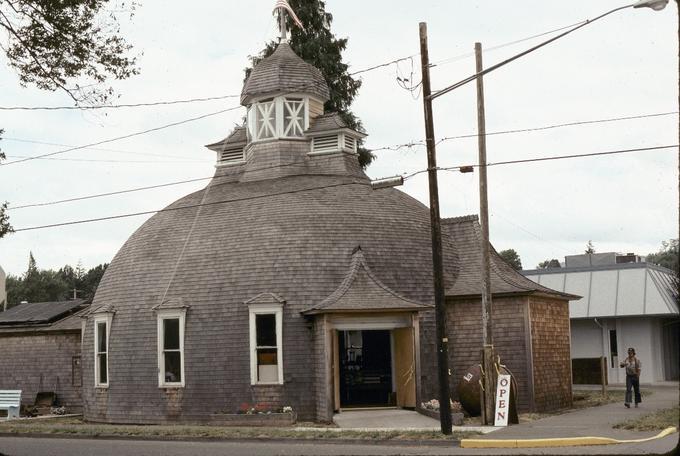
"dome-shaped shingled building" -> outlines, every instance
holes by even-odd
[[[429,211],[424,205],[393,187],[374,190],[357,161],[357,143],[364,135],[347,127],[337,114],[322,112],[329,90],[319,71],[298,57],[284,41],[274,53],[256,65],[242,91],[242,102],[248,109],[247,121],[223,140],[207,146],[217,157],[215,176],[205,188],[180,199],[149,219],[125,243],[105,273],[84,326],[83,389],[85,419],[93,421],[139,423],[188,422],[225,422],[239,412],[252,407],[274,411],[290,405],[300,419],[328,421],[339,408],[358,406],[396,406],[412,408],[434,397],[436,380],[432,317],[433,290]],[[447,290],[453,290],[460,268],[454,231],[445,231],[443,240]]]

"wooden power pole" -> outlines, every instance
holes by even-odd
[[[422,72],[422,84],[428,168],[433,267],[436,331],[439,391],[440,419],[442,434],[452,434],[448,358],[448,338],[446,324],[447,317],[443,277],[443,260],[438,192],[436,155],[430,80],[429,75],[429,61],[427,39],[427,24],[422,21],[419,25]]]
[[[477,96],[478,126],[479,164],[480,223],[482,232],[481,260],[482,274],[482,334],[483,338],[482,359],[482,365],[484,373],[482,417],[485,425],[494,425],[495,403],[495,392],[496,372],[494,362],[494,357],[492,323],[492,299],[490,277],[490,252],[488,210],[486,144],[485,113],[483,79],[482,51],[481,43],[475,43]]]

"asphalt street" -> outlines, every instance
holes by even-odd
[[[191,455],[210,456],[225,456],[322,455],[327,456],[350,455],[455,455],[550,454],[576,455],[587,454],[664,454],[676,448],[678,441],[678,433],[654,442],[653,447],[648,444],[624,444],[599,446],[550,448],[486,449],[463,449],[457,446],[413,446],[374,444],[322,443],[316,442],[289,442],[275,441],[269,442],[201,441],[169,441],[45,438],[11,437],[0,437],[0,453],[5,456],[123,456],[187,456]]]

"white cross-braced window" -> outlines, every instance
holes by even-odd
[[[273,138],[276,134],[276,104],[274,100],[269,101],[256,104],[257,109],[256,116],[256,139]]]
[[[283,104],[283,136],[292,137],[299,137],[303,135],[304,127],[304,101],[300,99],[285,98]]]

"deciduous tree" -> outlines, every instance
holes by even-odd
[[[522,266],[520,257],[518,253],[513,249],[505,249],[507,250],[500,251],[499,254],[502,258],[516,270],[522,270]]]
[[[15,70],[22,86],[34,85],[41,89],[53,91],[62,90],[77,104],[104,103],[113,93],[113,89],[104,85],[108,79],[125,79],[137,73],[135,58],[129,55],[131,47],[120,35],[119,16],[121,11],[132,14],[135,8],[134,1],[128,3],[105,0],[0,0],[0,31],[5,31],[0,48],[4,53],[8,65]],[[0,203],[0,239],[12,231],[7,212],[7,202]],[[0,163],[6,156],[0,151]]]
[[[662,266],[677,272],[679,267],[679,242],[678,238],[667,241],[662,241],[662,248],[656,252],[648,254],[646,258],[647,262]]]
[[[561,266],[559,260],[555,259],[549,259],[551,260],[546,260],[542,262],[541,262],[537,265],[537,269],[541,269],[560,268]]]

